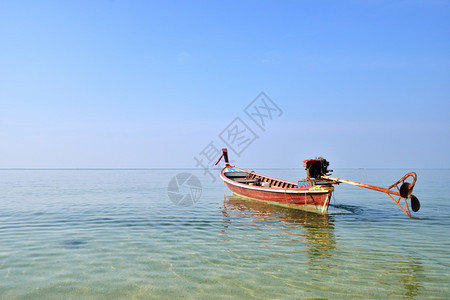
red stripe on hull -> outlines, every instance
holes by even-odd
[[[331,197],[331,191],[327,192],[318,193],[298,192],[292,193],[292,191],[286,190],[286,192],[273,192],[265,190],[251,189],[234,185],[224,181],[225,183],[231,191],[239,195],[259,200],[270,202],[276,202],[282,204],[290,205],[309,206],[314,206],[318,209],[322,210],[323,206],[326,206],[325,211],[328,207],[329,203],[329,197]]]

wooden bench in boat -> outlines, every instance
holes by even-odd
[[[251,172],[225,172],[224,175],[234,181],[241,183],[248,184],[252,184],[263,185],[263,182],[265,187],[290,188],[297,188],[297,186],[286,182],[274,180],[269,178],[261,177]]]

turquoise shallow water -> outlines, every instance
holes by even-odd
[[[450,193],[449,170],[417,170],[418,180],[414,192],[421,201],[420,220],[410,220],[385,194],[344,185],[337,186],[328,216],[274,206],[233,196],[218,179],[214,183],[200,171],[172,170],[0,170],[0,299],[141,298],[228,298],[239,297],[259,299],[276,298],[448,298],[450,294],[450,212],[447,205]],[[173,204],[168,198],[167,187],[172,177],[181,172],[192,172],[202,181],[201,198],[192,207],[181,207]],[[336,170],[333,175],[377,185],[388,186],[410,170]],[[294,180],[304,177],[303,170],[257,170],[269,175]]]

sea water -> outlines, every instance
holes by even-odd
[[[343,184],[336,186],[329,213],[325,215],[289,209],[232,196],[220,179],[211,177],[198,170],[0,170],[0,299],[80,299],[130,298],[153,299],[184,298],[188,299],[227,298],[269,299],[274,298],[450,298],[450,196],[449,170],[416,170],[418,178],[414,192],[421,202],[421,210],[414,214],[419,220],[409,219],[386,194]],[[333,172],[335,176],[388,187],[410,170],[344,169]],[[191,173],[202,183],[192,203],[176,204],[169,198],[170,181],[179,173]],[[268,175],[294,180],[304,177],[303,170],[256,170]]]

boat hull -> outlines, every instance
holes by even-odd
[[[259,186],[253,186],[233,181],[233,180],[225,176],[224,170],[222,170],[221,177],[226,185],[234,194],[245,197],[257,200],[310,211],[322,212],[323,213],[327,211],[333,190],[333,187],[326,187],[316,186],[308,189],[302,188],[274,188]],[[239,169],[239,171],[245,171],[247,170]],[[272,178],[266,176],[264,178]]]

